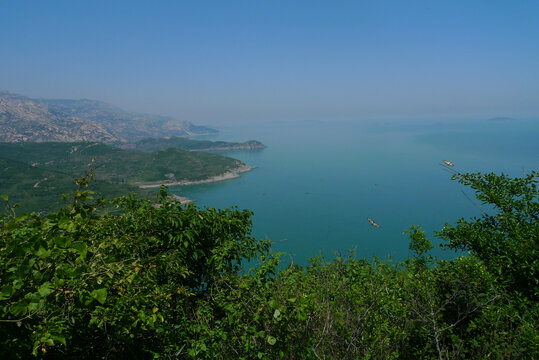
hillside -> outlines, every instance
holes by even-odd
[[[25,163],[3,158],[0,158],[0,194],[8,195],[11,204],[19,203],[21,207],[18,211],[25,212],[29,212],[33,211],[41,213],[48,213],[56,210],[65,205],[62,199],[62,194],[72,194],[77,187],[74,181],[74,177],[70,175],[56,171],[32,166]],[[125,184],[114,184],[103,181],[96,181],[91,183],[90,190],[95,191],[100,196],[104,196],[108,198],[123,196],[129,193],[136,193],[139,197],[148,199],[155,197],[154,192]]]
[[[88,170],[88,165],[94,160],[93,165],[97,179],[113,183],[125,183],[136,185],[142,183],[172,180],[200,180],[215,176],[244,165],[241,161],[227,157],[214,154],[193,152],[177,149],[169,149],[149,153],[129,150],[124,150],[104,144],[80,142],[70,143],[0,143],[0,157],[25,163],[32,166],[64,173],[76,177],[83,175]]]
[[[147,152],[124,150],[106,144],[85,142],[66,143],[58,142],[46,142],[42,143],[0,143],[0,194],[6,194],[17,203],[24,199],[25,210],[47,211],[58,208],[61,203],[61,194],[72,192],[75,187],[72,180],[86,174],[91,163],[98,183],[92,185],[101,193],[110,197],[119,196],[134,192],[146,198],[150,194],[149,190],[139,189],[140,184],[171,183],[181,181],[200,181],[215,177],[236,169],[246,167],[241,161],[220,155],[175,149]]]
[[[142,151],[153,151],[171,148],[196,151],[227,151],[264,149],[266,146],[259,141],[253,140],[242,142],[211,141],[207,140],[196,140],[183,137],[167,137],[163,138],[148,138],[137,141],[136,143],[127,145],[130,148]]]
[[[130,113],[110,104],[93,100],[32,99],[22,95],[14,94],[4,91],[0,91],[0,141],[12,142],[79,141],[94,141],[106,143],[126,143],[149,137],[205,135],[215,133],[215,130],[202,126],[196,126],[189,122],[177,120],[171,117],[156,115]]]

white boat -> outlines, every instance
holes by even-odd
[[[370,223],[372,225],[378,228],[380,228],[380,225],[375,221],[371,218],[368,218],[368,220]]]
[[[450,161],[446,160],[443,160],[444,163],[448,166],[453,167],[454,165],[454,163]]]

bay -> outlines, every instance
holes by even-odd
[[[271,239],[273,251],[285,251],[290,262],[305,264],[310,257],[321,255],[330,258],[353,249],[358,257],[401,260],[409,256],[408,237],[402,233],[412,225],[420,225],[435,244],[439,243],[433,232],[441,229],[446,222],[454,223],[461,217],[479,216],[488,209],[474,198],[473,191],[449,179],[451,175],[442,164],[444,159],[455,162],[454,170],[460,172],[503,172],[516,177],[539,166],[539,122],[533,120],[500,122],[491,121],[427,122],[339,122],[305,121],[231,125],[220,129],[220,134],[212,139],[235,141],[258,140],[267,145],[266,149],[258,151],[221,153],[239,159],[256,168],[236,179],[219,183],[170,188],[171,192],[194,199],[197,205],[221,208],[235,206],[253,211],[253,236]],[[380,224],[380,228],[373,227],[366,218],[371,218]],[[435,255],[447,257],[452,255],[435,250]]]

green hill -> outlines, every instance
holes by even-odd
[[[20,211],[25,212],[29,212],[34,211],[42,213],[48,213],[56,210],[65,205],[61,195],[64,194],[72,194],[77,187],[74,182],[74,176],[56,171],[32,166],[22,162],[0,158],[0,194],[5,194],[9,196],[9,200],[11,204],[19,203],[21,206]],[[110,183],[103,181],[96,181],[91,183],[90,190],[95,191],[99,196],[112,197],[117,197],[131,193],[135,193],[142,198],[149,198],[153,197],[154,192],[125,184],[123,185]]]
[[[91,163],[97,180],[93,186],[107,197],[125,195],[131,191],[145,197],[149,196],[150,191],[140,189],[136,186],[149,183],[204,180],[216,176],[245,165],[241,161],[227,157],[214,154],[188,151],[177,149],[170,149],[153,152],[144,152],[121,149],[104,144],[83,142],[69,143],[52,142],[48,143],[0,143],[0,194],[8,194],[10,198],[17,202],[24,200],[25,210],[47,211],[58,208],[61,203],[60,194],[72,192],[75,187],[73,180],[86,174]]]
[[[0,143],[0,157],[18,161],[37,167],[60,172],[77,177],[83,175],[88,169],[88,165],[94,160],[93,165],[97,179],[114,183],[126,183],[136,185],[142,183],[155,182],[167,180],[200,180],[225,173],[244,164],[240,161],[232,158],[213,154],[193,152],[177,149],[169,149],[148,153],[121,149],[104,144],[79,142],[73,143],[66,143],[53,142],[49,143]]]

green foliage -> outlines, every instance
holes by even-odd
[[[16,161],[4,159],[0,158],[0,168],[4,175],[0,177],[0,193],[9,195],[10,203],[20,203],[20,207],[19,212],[31,212],[33,211],[44,214],[60,209],[65,203],[62,199],[62,194],[71,194],[76,190],[77,186],[73,181],[73,177],[64,173],[40,168]],[[108,198],[118,197],[130,193],[135,193],[142,198],[151,198],[155,197],[155,191],[152,191],[125,184],[114,184],[101,181],[94,181],[89,185],[89,189]]]
[[[113,183],[126,184],[135,184],[143,182],[153,182],[167,180],[167,174],[173,174],[177,180],[198,180],[221,174],[242,164],[238,160],[215,154],[186,151],[178,149],[169,149],[147,153],[138,151],[124,150],[104,144],[83,142],[63,143],[43,142],[45,143],[0,143],[0,150],[1,158],[18,161],[44,169],[60,172],[76,177],[82,176],[87,172],[88,164],[93,163],[96,179]]]
[[[430,240],[426,236],[424,231],[422,231],[420,226],[411,226],[411,228],[403,233],[407,234],[410,238],[409,248],[414,254],[413,262],[416,267],[423,268],[430,262],[432,261],[432,256],[427,253],[434,248]]]
[[[251,228],[250,212],[234,209],[218,210],[212,209],[200,210],[193,206],[183,207],[168,201],[165,191],[156,207],[147,201],[126,197],[115,200],[112,204],[122,209],[121,215],[99,215],[97,210],[102,203],[91,203],[91,194],[81,188],[70,207],[49,215],[45,218],[34,215],[3,215],[0,219],[0,349],[4,358],[42,354],[67,357],[105,357],[112,353],[116,356],[132,358],[133,354],[174,353],[191,346],[186,335],[185,318],[190,316],[197,302],[220,276],[239,273],[243,260],[248,260],[267,250],[269,243],[248,237]],[[77,182],[84,187],[89,179],[81,179]]]
[[[270,242],[251,238],[251,212],[234,208],[221,210],[178,205],[169,201],[166,189],[161,187],[156,205],[130,196],[106,202],[85,189],[92,177],[78,178],[74,199],[68,206],[45,217],[34,215],[17,215],[8,205],[8,211],[0,216],[0,356],[7,359],[35,357],[72,358],[307,359],[533,359],[539,351],[539,314],[536,300],[528,297],[514,276],[520,270],[525,281],[530,280],[530,258],[518,252],[529,245],[519,243],[537,227],[535,212],[537,204],[533,178],[513,179],[491,175],[483,177],[468,175],[476,188],[488,191],[481,178],[499,186],[484,200],[503,199],[502,214],[492,215],[499,223],[526,221],[510,228],[502,242],[495,228],[486,227],[484,221],[491,218],[472,219],[475,230],[485,238],[490,230],[499,242],[475,242],[476,232],[458,232],[465,222],[461,220],[454,229],[447,224],[441,235],[453,235],[473,253],[448,261],[438,260],[429,254],[432,244],[418,225],[408,231],[413,258],[399,264],[356,259],[353,253],[327,261],[322,258],[312,259],[307,267],[292,265],[278,271],[280,254],[270,253]],[[511,263],[517,268],[509,272],[505,263],[510,256],[524,260]],[[527,294],[537,294],[537,286],[530,282]],[[118,208],[112,215],[102,211],[102,206]],[[496,254],[488,245],[503,248]],[[503,241],[515,244],[504,248]]]
[[[522,178],[511,178],[505,175],[485,174],[459,174],[454,176],[459,182],[468,186],[475,190],[477,199],[494,207],[494,211],[490,211],[479,218],[475,218],[470,220],[460,219],[456,226],[448,224],[439,232],[439,236],[448,241],[447,246],[452,249],[468,250],[484,262],[490,271],[498,276],[500,280],[506,282],[511,289],[535,300],[539,299],[539,201],[539,191],[537,187],[538,172],[533,172]]]
[[[22,204],[22,211],[46,213],[57,210],[64,204],[60,195],[73,192],[76,188],[72,178],[83,176],[87,171],[90,163],[93,167],[96,180],[90,186],[92,190],[108,198],[115,198],[132,192],[143,198],[153,197],[154,191],[139,188],[138,183],[167,182],[178,180],[199,180],[221,174],[242,164],[237,160],[219,155],[171,149],[151,153],[123,150],[103,144],[79,142],[75,143],[0,143],[0,193],[8,194],[14,201]]]

